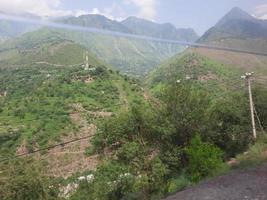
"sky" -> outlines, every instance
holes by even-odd
[[[161,23],[171,23],[178,28],[192,28],[200,35],[212,26],[230,10],[234,7],[239,7],[257,18],[267,19],[267,0],[0,0],[0,12],[11,14],[31,13],[43,17],[56,17],[70,15],[78,16],[84,14],[101,14],[111,19],[120,21],[130,16],[135,16]]]

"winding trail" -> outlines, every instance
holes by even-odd
[[[234,171],[228,174],[203,182],[198,185],[189,188],[181,192],[179,192],[165,199],[166,200],[267,200],[267,162],[265,164],[259,167],[253,169],[249,169],[240,171]]]

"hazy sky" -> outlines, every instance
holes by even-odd
[[[112,19],[121,20],[129,16],[137,16],[162,23],[169,22],[173,24],[177,27],[190,27],[195,29],[200,34],[201,34],[213,25],[233,7],[237,6],[259,18],[267,19],[267,0],[0,0],[0,11],[17,14],[18,13],[27,12],[43,16],[52,16],[75,15],[77,16],[83,14],[102,14]]]

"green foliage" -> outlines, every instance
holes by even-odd
[[[207,176],[211,174],[212,170],[215,170],[219,168],[223,163],[222,156],[223,156],[223,152],[217,147],[211,144],[207,143],[203,143],[199,135],[196,135],[191,141],[187,149],[186,147],[186,151],[188,158],[188,170],[191,176],[191,180],[195,182],[196,182]]]
[[[182,190],[187,187],[191,185],[191,181],[189,179],[185,174],[181,174],[179,177],[170,179],[167,184],[167,191],[169,194],[177,192]]]
[[[206,128],[206,115],[210,102],[209,98],[206,91],[192,84],[188,83],[189,84],[179,84],[172,86],[168,87],[162,94],[165,106],[162,114],[167,118],[174,129],[171,136],[172,138],[172,142],[180,146],[182,145],[186,145],[194,134],[196,130],[202,133]]]
[[[210,131],[205,133],[205,139],[215,144],[219,147],[226,152],[226,157],[232,157],[239,153],[243,152],[247,149],[249,144],[252,140],[251,135],[248,131],[250,128],[250,118],[248,117],[250,114],[248,108],[248,103],[245,94],[234,94],[228,93],[226,98],[217,100],[211,107],[209,111],[209,121]]]
[[[119,160],[126,163],[129,163],[136,158],[140,156],[140,153],[142,153],[142,146],[138,143],[134,141],[135,142],[130,142],[123,145],[122,146],[118,151],[117,155]]]
[[[258,86],[254,88],[253,89],[253,93],[255,108],[256,110],[260,120],[261,120],[261,127],[262,125],[265,131],[267,130],[267,105],[265,101],[266,101],[267,97],[267,91],[266,87]]]
[[[94,70],[85,71],[80,67],[73,66],[69,68],[43,65],[39,67],[35,65],[16,69],[5,69],[0,71],[0,93],[7,91],[7,96],[0,98],[0,134],[1,156],[6,156],[14,153],[20,144],[25,141],[29,151],[37,146],[44,147],[49,143],[58,140],[69,132],[74,132],[78,129],[70,118],[70,113],[77,112],[82,113],[90,123],[97,123],[98,130],[91,142],[93,146],[86,150],[89,155],[100,153],[103,160],[94,173],[94,179],[89,182],[84,181],[69,199],[98,199],[102,200],[117,199],[160,199],[165,195],[182,189],[190,184],[212,175],[223,169],[223,158],[228,158],[246,150],[251,141],[250,135],[248,103],[243,92],[232,91],[232,86],[222,83],[221,80],[229,80],[237,75],[237,71],[232,71],[217,63],[194,54],[190,54],[174,60],[170,65],[169,71],[162,76],[158,74],[153,81],[152,89],[158,99],[151,97],[144,100],[141,88],[136,80],[115,73],[101,64],[94,64]],[[17,172],[24,175],[23,179],[12,178],[13,187],[7,184],[4,188],[9,187],[7,191],[18,190],[22,196],[5,196],[6,199],[19,198],[53,199],[58,193],[49,187],[55,183],[38,170],[30,171],[26,168]],[[255,90],[254,96],[256,107],[262,120],[266,122],[266,97],[264,89]],[[48,32],[36,37],[42,43],[62,45],[58,40],[57,36],[52,36]],[[114,113],[105,119],[94,117],[90,113],[95,111],[106,111]],[[22,39],[22,44],[31,49],[40,43],[31,42],[24,44]],[[56,55],[58,62],[68,55],[63,52]],[[191,80],[185,81],[184,75],[191,75]],[[91,83],[86,82],[89,77],[94,79]],[[176,80],[181,78],[182,82],[178,84]],[[29,177],[27,181],[23,182],[25,177]],[[9,192],[8,195],[16,195]],[[184,174],[185,169],[188,173]]]
[[[232,86],[232,80],[239,78],[242,71],[236,68],[231,67],[231,68],[213,60],[212,60],[193,52],[187,51],[185,53],[177,55],[165,62],[161,64],[161,66],[151,73],[147,80],[147,84],[155,95],[160,95],[161,91],[158,89],[162,89],[166,86],[174,85],[177,80],[181,80],[182,83],[186,82],[190,82],[209,91],[211,96],[216,96],[216,94],[224,91],[227,89],[231,89],[239,83],[237,82]],[[190,79],[186,80],[188,76]]]
[[[96,150],[99,151],[103,150],[105,147],[109,147],[113,149],[118,149],[123,145],[128,142],[135,142],[129,145],[134,149],[136,148],[136,142],[144,146],[146,142],[151,143],[158,138],[159,138],[160,134],[158,127],[156,123],[153,123],[157,120],[154,112],[143,102],[139,102],[138,104],[135,103],[131,104],[130,110],[121,112],[106,120],[104,123],[100,124],[99,132],[93,140]],[[140,104],[144,103],[143,105]]]
[[[267,145],[267,135],[265,134],[260,134],[257,139],[255,143],[252,145],[250,145],[246,153],[242,153],[238,155],[237,156],[236,158],[238,163],[240,163],[236,166],[233,166],[234,168],[243,169],[254,167],[255,167],[265,162],[266,162],[267,156],[266,157]]]
[[[1,109],[0,116],[1,123],[0,126],[0,143],[2,144],[0,150],[0,156],[6,157],[4,153],[12,154],[20,143],[25,140],[28,148],[31,149],[37,145],[43,147],[47,145],[49,140],[54,142],[62,136],[76,129],[76,125],[70,120],[70,114],[74,109],[74,105],[79,105],[87,111],[99,111],[116,112],[121,109],[122,97],[126,101],[134,99],[139,95],[137,91],[126,90],[124,95],[124,88],[131,88],[131,83],[125,82],[122,76],[117,74],[112,74],[105,66],[95,66],[96,69],[92,71],[86,71],[79,67],[66,68],[56,67],[38,67],[25,67],[17,69],[2,69],[0,75],[0,93],[7,91],[7,96],[0,98]],[[98,119],[90,114],[88,121],[92,122]],[[84,81],[89,77],[93,77],[93,82],[87,83]]]
[[[180,147],[172,146],[174,147],[168,146],[170,147],[164,147],[161,152],[160,157],[161,160],[167,165],[169,170],[173,173],[179,173],[183,167],[184,150]]]
[[[23,160],[19,160],[13,161],[1,166],[1,173],[0,186],[1,184],[0,193],[0,198],[4,200],[19,200],[23,199],[28,200],[56,200],[61,199],[58,197],[59,191],[59,187],[58,183],[54,180],[45,175],[43,165],[39,162],[28,159]]]

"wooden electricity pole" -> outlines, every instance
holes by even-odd
[[[246,73],[244,77],[243,75],[241,78],[246,79],[248,83],[249,100],[250,105],[251,119],[252,126],[253,138],[256,139],[257,137],[256,129],[255,124],[254,109],[253,99],[252,95],[251,86],[251,77],[252,77],[254,73],[252,72],[250,73]]]

